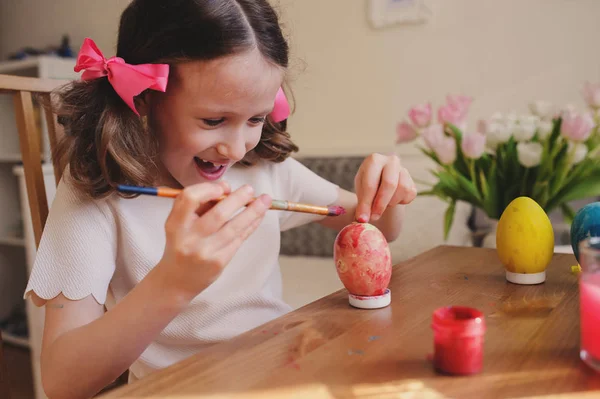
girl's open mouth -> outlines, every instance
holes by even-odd
[[[210,180],[217,180],[223,175],[227,168],[227,165],[217,164],[210,161],[204,160],[194,156],[195,163],[199,172],[205,179]]]

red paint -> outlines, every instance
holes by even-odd
[[[328,208],[329,216],[340,216],[345,214],[346,212],[345,208],[344,208],[340,206],[331,206],[329,207]]]
[[[354,228],[349,230],[351,231],[352,245],[353,248],[357,248],[359,244],[359,241],[360,237],[364,230],[364,226],[363,225],[359,225]]]
[[[456,306],[438,308],[433,314],[432,327],[434,331],[434,367],[438,370],[445,373],[459,375],[475,374],[481,371],[483,366],[483,344],[486,327],[483,313],[478,310],[472,308]]]
[[[391,255],[387,241],[381,232],[373,226],[368,224],[352,223],[340,231],[334,245],[334,258],[338,275],[346,288],[351,294],[362,296],[375,296],[384,294],[389,284],[391,277]]]
[[[364,230],[364,226],[362,224],[354,223],[341,230],[338,236],[337,240],[342,247],[345,248],[350,246],[357,249],[359,241],[361,235]],[[348,227],[352,226],[352,228]]]

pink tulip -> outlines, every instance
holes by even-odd
[[[430,124],[432,115],[432,107],[430,103],[422,104],[413,107],[410,109],[408,114],[410,119],[414,125],[420,128],[424,128]]]
[[[584,98],[586,102],[591,108],[596,109],[600,109],[600,83],[593,84],[588,82],[586,82],[584,86],[583,93]]]
[[[589,113],[579,114],[575,112],[567,112],[562,116],[561,133],[567,139],[578,142],[582,142],[588,139],[595,124],[593,118]]]
[[[438,121],[443,124],[449,123],[454,125],[463,130],[465,130],[467,116],[472,99],[471,97],[456,95],[447,95],[447,104],[438,109]]]
[[[481,133],[472,133],[464,136],[462,141],[461,146],[462,151],[467,158],[476,159],[480,158],[485,150],[486,136]]]
[[[452,164],[456,159],[457,155],[456,146],[456,142],[454,138],[446,136],[445,135],[442,139],[441,143],[434,148],[434,151],[441,163],[447,165]]]
[[[444,164],[450,164],[454,162],[456,158],[456,142],[454,137],[445,136],[443,126],[439,124],[435,124],[428,127],[422,131],[422,135],[427,145],[437,156],[440,161]]]
[[[414,127],[405,121],[398,124],[396,130],[396,143],[398,144],[412,141],[416,138],[418,133]]]
[[[444,124],[449,123],[458,126],[462,125],[466,119],[466,112],[459,108],[455,106],[451,105],[444,105],[438,109],[438,121]]]
[[[468,111],[469,108],[473,100],[471,97],[459,95],[448,95],[446,99],[448,104],[463,110]]]
[[[422,131],[422,135],[428,147],[432,150],[441,145],[442,142],[445,136],[444,133],[444,129],[442,125],[438,124],[434,124],[426,128]]]

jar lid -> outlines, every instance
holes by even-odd
[[[463,336],[482,335],[486,329],[484,315],[481,311],[473,308],[461,306],[448,306],[436,309],[433,314],[432,328],[437,331],[444,331],[454,335]]]

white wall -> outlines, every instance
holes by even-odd
[[[600,81],[600,53],[598,49],[600,0],[425,0],[434,13],[428,24],[396,27],[380,30],[371,29],[367,19],[367,0],[275,0],[283,15],[294,53],[293,75],[297,109],[291,124],[292,133],[304,153],[311,154],[392,150],[395,124],[413,103],[431,100],[440,104],[447,93],[464,93],[475,97],[471,115],[474,120],[496,111],[524,110],[530,100],[545,99],[558,103],[581,104],[579,92],[584,80]],[[86,35],[92,37],[108,56],[113,54],[119,15],[128,0],[83,1],[75,0],[0,0],[0,49],[3,55],[25,45],[39,46],[58,42],[65,31],[71,35],[76,48]]]
[[[281,0],[281,5],[289,24],[295,54],[307,63],[306,71],[297,78],[296,93],[299,104],[297,117],[293,126],[297,141],[308,151],[379,149],[392,143],[396,123],[414,103],[431,100],[439,105],[447,93],[464,93],[475,97],[471,115],[474,120],[498,110],[524,110],[530,100],[540,98],[555,102],[580,104],[580,87],[585,79],[600,80],[600,53],[598,49],[600,0],[425,0],[434,13],[428,24],[396,27],[380,31],[371,29],[368,24],[366,1],[352,0]],[[324,135],[329,138],[326,146],[319,142]]]

